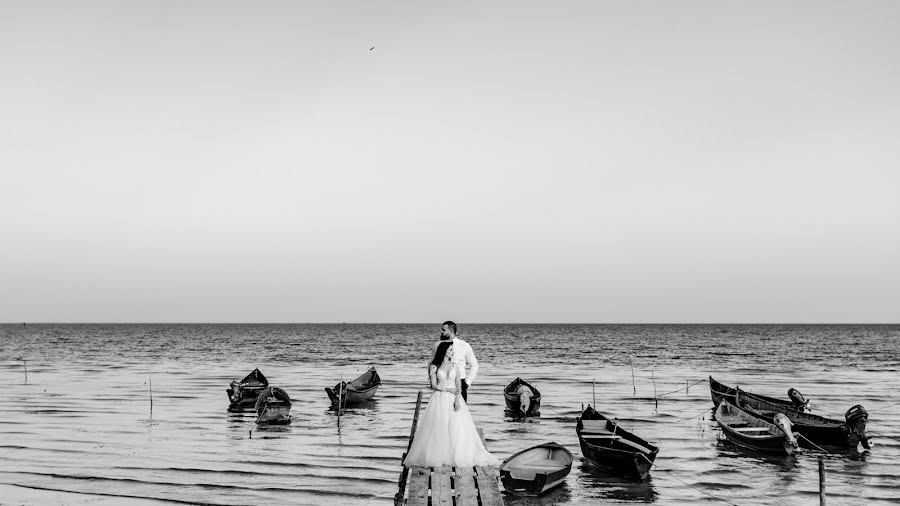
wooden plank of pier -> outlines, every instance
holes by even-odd
[[[453,489],[451,485],[451,475],[452,469],[448,467],[434,468],[431,476],[432,502],[432,506],[453,506]]]
[[[413,467],[409,469],[407,495],[399,500],[395,499],[395,504],[409,506],[502,506],[503,502],[500,490],[498,469],[494,466],[480,466],[471,468],[441,467],[435,468]]]
[[[409,471],[409,501],[416,504],[426,504],[428,500],[429,494],[430,472],[422,468],[416,468]]]
[[[475,478],[475,468],[457,468],[457,473],[456,488],[458,496],[457,506],[478,506],[478,496]]]
[[[496,466],[480,466],[469,468],[447,467],[430,468],[422,467],[402,468],[398,484],[398,492],[395,496],[394,505],[400,506],[502,506],[503,502],[500,490],[499,471]],[[415,434],[422,396],[421,390],[418,395],[407,451],[408,452]],[[484,442],[483,432],[478,428],[479,434]],[[406,453],[402,456],[405,460]]]
[[[475,469],[477,474],[476,478],[482,505],[503,505],[499,482],[499,469],[495,466],[480,466]]]

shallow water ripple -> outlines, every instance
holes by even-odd
[[[0,326],[0,482],[48,489],[196,504],[387,504],[394,496],[418,390],[426,388],[425,360],[436,332],[434,326],[408,325],[220,325],[108,325]],[[579,460],[563,486],[540,498],[505,498],[510,505],[623,503],[777,505],[816,502],[818,493],[817,452],[806,451],[789,458],[746,453],[721,440],[711,416],[707,376],[760,393],[782,396],[791,385],[812,399],[813,412],[839,419],[855,403],[868,408],[875,447],[869,452],[848,451],[826,455],[828,505],[900,503],[900,400],[895,396],[900,386],[900,329],[895,326],[559,326],[472,325],[464,328],[481,361],[481,371],[470,395],[470,410],[485,434],[489,449],[502,458],[538,442],[557,441],[581,458],[573,422],[588,402],[662,448],[649,482],[640,484],[600,474]],[[256,426],[253,414],[228,414],[225,387],[256,367],[293,396],[292,425],[279,427]],[[361,373],[374,364],[384,381],[374,402],[336,417],[323,388]],[[542,417],[520,422],[504,418],[502,388],[518,375],[539,387],[543,396]]]

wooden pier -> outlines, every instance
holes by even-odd
[[[444,467],[432,468],[421,467],[403,468],[400,475],[397,492],[394,502],[395,506],[502,506],[503,502],[499,479],[499,469],[495,466],[479,466],[470,468],[456,467]],[[407,450],[408,451],[414,437],[422,399],[422,390],[418,394]],[[479,434],[484,436],[479,428]],[[406,455],[404,452],[401,462]]]

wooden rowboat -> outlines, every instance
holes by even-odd
[[[290,424],[291,420],[290,413],[291,401],[288,395],[283,389],[276,387],[266,387],[257,398],[256,409],[258,415],[256,423],[261,424]]]
[[[770,453],[785,455],[791,455],[797,447],[796,435],[792,432],[790,422],[784,414],[777,414],[776,423],[770,423],[747,412],[737,407],[724,399],[716,409],[715,418],[727,440],[743,448]]]
[[[609,473],[643,481],[647,480],[651,467],[660,449],[634,434],[622,428],[614,421],[607,418],[588,405],[580,417],[576,418],[576,431],[584,458],[587,463]]]
[[[537,496],[561,484],[570,471],[574,457],[572,453],[564,447],[554,442],[548,442],[521,451],[504,460],[500,467],[500,478],[506,492],[516,495],[528,495]]]
[[[268,385],[267,379],[257,368],[240,381],[232,381],[229,388],[226,391],[230,403],[227,411],[234,412],[252,411],[255,407],[258,396]]]
[[[541,394],[533,385],[518,377],[504,388],[504,396],[507,412],[510,416],[519,417],[525,417],[540,416]],[[531,393],[529,406],[526,412],[521,411],[522,397],[519,390],[524,388],[530,389]]]
[[[737,405],[736,394],[736,387],[730,387],[709,376],[709,386],[712,400],[716,408],[722,400],[728,400],[732,405]],[[799,391],[793,388],[789,388],[788,392],[789,400],[782,399],[758,394],[753,394],[757,397],[771,403],[795,408],[800,411],[804,411],[808,407],[809,401],[805,399]]]
[[[845,414],[845,421],[838,420],[803,412],[792,407],[770,402],[763,397],[741,390],[738,386],[736,395],[737,407],[772,424],[777,413],[784,414],[791,422],[795,431],[808,441],[816,445],[855,448],[861,441],[864,447],[869,448],[868,437],[865,430],[869,413],[861,406],[855,406]]]
[[[370,369],[350,382],[340,382],[333,388],[325,388],[333,406],[347,407],[367,402],[372,400],[381,382],[380,378],[375,368],[371,367]]]

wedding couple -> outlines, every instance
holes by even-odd
[[[453,321],[446,321],[441,327],[441,340],[434,345],[428,369],[432,395],[423,417],[419,423],[410,449],[403,463],[407,467],[435,467],[448,466],[467,467],[499,464],[499,460],[485,449],[467,406],[467,391],[477,374],[478,364],[470,345],[456,336],[457,326]],[[470,368],[467,374],[466,365]]]

